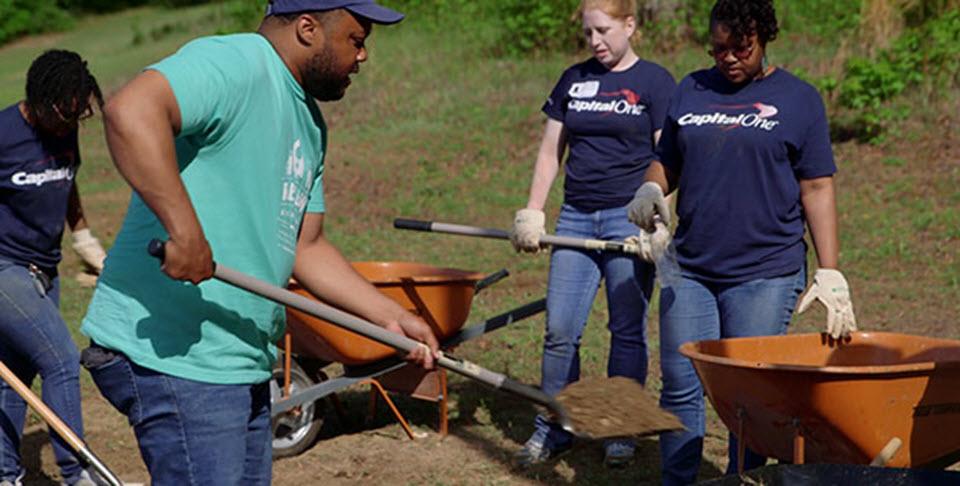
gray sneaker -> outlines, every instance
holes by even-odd
[[[88,470],[82,470],[78,480],[72,483],[61,483],[61,486],[105,486],[107,483],[100,478],[96,473]]]
[[[633,440],[629,439],[614,439],[605,442],[604,464],[608,467],[614,468],[621,467],[628,464],[633,460],[635,452],[635,444]]]
[[[19,475],[13,479],[8,479],[0,480],[0,486],[22,486],[22,480],[25,475],[25,471],[21,469],[21,471]]]
[[[514,454],[513,459],[513,464],[517,467],[524,468],[543,463],[551,459],[557,458],[571,449],[570,443],[560,447],[549,448],[541,441],[532,438],[525,443],[523,447]]]

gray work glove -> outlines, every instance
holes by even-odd
[[[630,236],[625,239],[625,243],[637,246],[637,255],[644,261],[650,263],[655,263],[659,255],[663,255],[670,243],[671,239],[671,235],[665,224],[658,221],[655,224],[656,230],[652,233],[642,229],[637,236]]]
[[[802,313],[816,300],[820,300],[826,308],[828,313],[826,333],[835,339],[848,336],[852,332],[857,330],[856,319],[854,313],[848,284],[842,273],[833,269],[818,269],[815,274],[813,282],[810,287],[802,298],[798,307],[798,313]]]
[[[98,239],[94,237],[88,227],[72,233],[73,242],[72,247],[88,268],[97,274],[102,272],[106,254]]]
[[[657,214],[665,226],[669,227],[670,223],[670,210],[667,204],[662,190],[659,184],[651,181],[645,183],[639,187],[633,198],[627,206],[627,211],[628,219],[636,225],[649,232],[655,232],[656,218]]]
[[[534,209],[521,209],[516,212],[513,225],[510,234],[510,239],[516,251],[530,252],[535,253],[540,251],[540,237],[545,234],[545,215],[543,211]]]

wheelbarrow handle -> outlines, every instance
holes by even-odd
[[[394,220],[394,228],[399,229],[454,234],[465,236],[479,237],[497,239],[510,239],[510,233],[501,229],[487,228],[455,224],[399,218]],[[590,250],[609,251],[631,254],[640,254],[639,249],[637,245],[619,241],[575,238],[549,234],[545,234],[540,237],[541,244]]]
[[[298,310],[405,353],[409,353],[424,345],[407,337],[392,332],[358,317],[330,306],[221,265],[214,265],[214,278],[272,301]],[[441,354],[437,360],[437,365],[500,390],[506,391],[545,407],[553,413],[564,428],[570,428],[566,412],[557,400],[538,389],[519,383],[499,373],[491,371],[468,361],[446,354]],[[148,246],[148,253],[162,260],[164,243],[159,240],[152,240]]]

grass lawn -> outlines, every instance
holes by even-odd
[[[321,106],[331,130],[327,174],[328,235],[351,260],[407,260],[490,272],[507,267],[513,276],[477,297],[470,322],[540,297],[545,293],[548,257],[516,254],[506,242],[393,230],[392,219],[404,217],[508,228],[515,210],[524,204],[543,119],[538,108],[564,68],[585,55],[552,54],[524,59],[495,59],[483,53],[490,32],[469,33],[432,26],[414,17],[397,27],[376,29],[369,45],[372,53],[343,101]],[[842,251],[841,264],[851,284],[860,327],[957,338],[960,303],[960,95],[948,92],[933,99],[908,98],[909,119],[881,145],[836,144]],[[451,438],[405,442],[389,418],[381,417],[361,430],[335,430],[305,455],[275,463],[278,484],[381,482],[409,484],[579,484],[656,483],[660,471],[656,440],[643,440],[635,466],[612,472],[599,465],[600,447],[590,443],[558,462],[525,473],[508,469],[509,455],[532,430],[533,410],[527,405],[454,378]],[[0,102],[5,106],[22,97],[23,79],[30,61],[48,47],[75,49],[88,60],[106,94],[193,37],[215,31],[224,13],[222,4],[171,10],[147,8],[81,19],[74,31],[23,39],[0,49]],[[84,165],[78,179],[90,225],[108,247],[117,232],[130,192],[111,164],[97,119],[82,126],[81,143]],[[543,322],[542,315],[465,345],[459,354],[528,383],[538,383]],[[124,423],[97,396],[88,376],[84,374],[88,429],[92,448],[129,478],[146,478]],[[836,48],[787,33],[770,47],[774,63],[823,72]],[[605,299],[597,299],[580,351],[584,376],[604,374],[607,342]],[[73,280],[81,265],[68,249],[62,267],[62,312],[75,331],[92,292]],[[668,67],[677,78],[711,61],[698,46],[686,46],[668,54],[647,52],[643,55]],[[703,476],[716,476],[725,466],[723,428],[711,414]],[[401,407],[418,427],[432,428],[434,410],[431,405],[400,398]],[[656,312],[651,312],[648,332],[651,356],[650,389],[659,391]],[[825,320],[819,307],[798,319],[793,331],[815,331]],[[44,455],[42,481],[56,475],[48,447],[38,438],[32,442]],[[558,213],[561,190],[557,181],[547,210],[549,222]],[[363,413],[366,397],[358,392],[345,396],[348,405]],[[417,467],[390,456],[397,451]]]

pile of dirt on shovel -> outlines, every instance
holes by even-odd
[[[558,394],[557,399],[567,412],[569,420],[577,433],[596,438],[636,436],[650,435],[673,430],[680,430],[684,428],[679,419],[674,415],[660,408],[656,399],[652,396],[637,382],[625,377],[585,379],[570,385]]]

